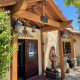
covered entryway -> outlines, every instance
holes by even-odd
[[[15,4],[14,6],[10,7],[12,18],[15,18],[24,23],[24,25],[22,25],[27,27],[25,28],[33,28],[35,25],[37,30],[38,28],[40,31],[38,38],[38,40],[42,40],[41,41],[39,45],[41,44],[41,50],[39,51],[40,53],[38,54],[42,56],[41,57],[39,61],[42,64],[39,64],[40,68],[39,66],[39,71],[40,75],[43,74],[44,74],[45,67],[44,63],[45,65],[44,58],[44,47],[43,42],[44,44],[44,38],[43,33],[45,32],[58,30],[59,40],[60,56],[61,74],[61,78],[64,78],[65,76],[64,71],[64,67],[63,52],[63,48],[62,41],[61,30],[67,27],[71,27],[70,26],[72,22],[72,20],[68,21],[62,13],[60,9],[58,8],[57,4],[55,4],[54,0],[19,0],[17,4],[16,2],[16,6]],[[18,52],[13,52],[13,60],[15,60],[13,64],[12,65],[11,80],[17,80],[17,74],[16,76],[17,70],[17,57],[16,53]],[[17,39],[16,36],[14,40],[13,38],[13,43],[16,44],[17,44]],[[15,34],[17,34],[13,32],[13,36]],[[26,23],[28,24],[30,25],[26,25]],[[47,2],[47,6],[46,4]]]
[[[38,75],[38,41],[36,40],[24,39],[20,40],[19,38],[18,42],[22,43],[21,44],[19,47],[18,56],[18,80],[19,78],[23,79],[27,79]]]

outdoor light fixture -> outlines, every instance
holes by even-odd
[[[71,37],[66,38],[69,39]]]
[[[14,18],[13,21],[13,29],[15,33],[22,33],[22,28],[21,30],[22,25],[22,24],[23,23],[19,22],[20,21]]]
[[[44,4],[46,7],[47,3],[46,0]]]
[[[36,32],[36,27],[33,23],[33,26],[31,26],[32,28],[32,32]]]
[[[66,32],[65,32],[61,30],[61,37],[66,38]]]
[[[72,40],[74,41],[72,42],[77,43],[77,40],[75,39]]]
[[[32,30],[32,32],[36,32],[36,25],[35,27],[34,23],[33,21],[33,26],[31,26]],[[34,9],[32,6],[32,14]]]

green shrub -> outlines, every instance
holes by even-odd
[[[80,66],[80,55],[77,55],[76,59],[77,57],[77,66]]]
[[[71,69],[72,67],[73,69],[74,65],[71,60],[67,60],[68,63]]]
[[[18,43],[17,45],[13,45],[12,40],[15,36],[14,34],[12,37],[11,32],[12,28],[10,26],[10,29],[8,25],[9,23],[10,14],[9,16],[10,12],[8,9],[8,11],[2,10],[4,9],[0,9],[0,80],[6,80],[3,78],[7,75],[4,74],[8,72],[6,71],[8,71],[10,67],[9,67],[12,61],[11,56],[12,58],[12,54],[14,50],[17,51],[18,49]]]

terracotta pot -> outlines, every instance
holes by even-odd
[[[58,73],[48,72],[50,71],[45,71],[46,76],[52,78],[56,79],[56,77],[57,79],[59,75],[59,71]]]

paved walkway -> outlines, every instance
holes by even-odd
[[[63,80],[80,80],[80,70],[75,71],[68,74],[65,74],[65,79]]]
[[[63,80],[59,78],[57,79],[52,79],[47,77],[43,75],[41,75],[39,76],[28,80]]]

